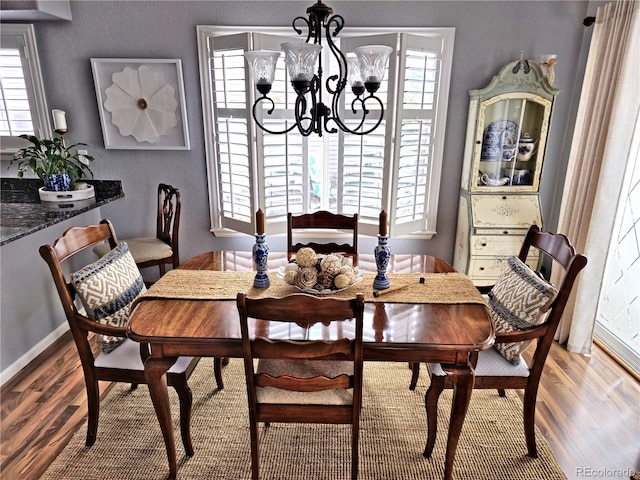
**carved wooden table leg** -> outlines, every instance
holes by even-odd
[[[177,458],[175,440],[173,434],[166,374],[170,367],[178,360],[174,357],[162,358],[149,357],[145,362],[145,376],[165,443],[169,465],[169,480],[175,480],[177,475]]]
[[[459,438],[469,404],[473,389],[475,376],[473,369],[468,366],[464,366],[442,365],[443,370],[448,374],[453,383],[453,395],[452,406],[445,460],[445,480],[451,480],[453,477],[453,467],[456,450]]]

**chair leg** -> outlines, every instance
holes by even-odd
[[[89,447],[93,446],[96,440],[99,416],[99,404],[100,400],[99,393],[99,385],[97,380],[93,375],[89,376],[85,370],[85,381],[87,394],[88,416],[88,427],[85,445]]]
[[[137,383],[132,383],[130,386],[130,390],[132,390],[132,391],[137,389],[138,385]]]
[[[523,412],[524,430],[528,452],[527,455],[532,458],[538,458],[535,435],[535,415],[537,391],[537,385],[534,387],[526,388],[524,395],[524,405]]]
[[[426,458],[430,458],[434,448],[437,432],[437,425],[438,421],[437,417],[438,403],[439,397],[445,386],[446,377],[431,375],[431,384],[425,395],[425,407],[427,416],[428,432],[427,441],[423,455]]]
[[[251,451],[251,468],[252,480],[259,480],[259,462],[258,425],[256,421],[250,420],[250,429]]]
[[[416,387],[420,372],[420,363],[418,362],[410,362],[409,367],[411,368],[412,372],[412,377],[410,383],[409,389],[413,391]]]
[[[505,389],[498,389],[498,393],[500,397],[506,397],[506,393]]]
[[[351,480],[357,480],[358,476],[359,456],[359,425],[354,423],[352,426],[352,461],[351,476]]]
[[[224,387],[223,379],[222,376],[222,372],[223,358],[215,357],[214,360],[214,374],[218,390],[222,390]]]
[[[181,435],[186,454],[191,457],[194,453],[190,432],[190,427],[192,404],[193,399],[191,390],[187,383],[186,375],[180,379],[180,381],[175,383],[174,388],[176,391],[179,398],[180,408],[180,423]]]

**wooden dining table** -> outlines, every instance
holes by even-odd
[[[455,453],[474,384],[474,372],[469,360],[472,354],[491,347],[495,338],[495,333],[483,301],[458,303],[455,299],[447,303],[432,303],[406,291],[404,300],[393,300],[395,292],[373,298],[372,276],[364,273],[364,279],[352,288],[365,294],[364,361],[420,362],[441,363],[454,382],[452,406],[446,449],[444,479],[452,479]],[[130,339],[150,345],[150,355],[145,362],[145,374],[167,451],[170,480],[177,477],[176,443],[174,439],[166,378],[166,372],[179,356],[220,357],[242,358],[240,325],[235,298],[196,298],[154,294],[154,285],[148,293],[149,297],[133,306],[127,329]],[[391,287],[405,281],[411,281],[411,288],[417,289],[417,276],[422,284],[431,274],[449,274],[458,276],[457,282],[470,282],[444,261],[428,255],[392,255],[388,267]],[[243,270],[251,275],[253,260],[250,252],[209,252],[197,256],[182,264],[174,273],[195,276],[227,271],[230,278]],[[287,261],[286,253],[269,253],[268,269],[272,288],[281,287],[284,282],[273,273]],[[331,330],[317,323],[310,331],[305,332],[306,338],[333,337],[348,331],[348,327]],[[264,321],[255,321],[252,334],[275,336],[296,335],[301,332],[270,332]],[[361,272],[377,272],[374,255],[358,255],[358,267]],[[429,282],[419,288],[430,289]],[[156,285],[160,286],[169,271]]]

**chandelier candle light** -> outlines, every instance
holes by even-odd
[[[375,94],[380,87],[392,48],[388,46],[377,45],[354,48],[355,57],[347,57],[336,45],[333,40],[344,27],[343,16],[333,15],[333,9],[319,1],[307,9],[308,19],[301,16],[294,18],[292,27],[298,35],[303,35],[303,31],[297,24],[306,25],[306,40],[302,42],[289,42],[281,44],[290,81],[297,95],[295,105],[295,124],[280,131],[269,130],[259,119],[258,109],[266,107],[268,116],[274,112],[275,103],[268,95],[274,82],[276,65],[281,52],[251,51],[244,53],[249,69],[257,90],[261,95],[252,106],[253,117],[260,129],[273,134],[283,134],[297,128],[303,136],[309,136],[312,132],[322,136],[323,132],[334,133],[340,130],[359,135],[371,133],[382,121],[384,110],[382,102]],[[351,111],[355,116],[360,109],[361,114],[351,127],[339,115],[341,99],[348,82],[356,98],[351,102]],[[328,77],[323,85],[322,52],[325,41],[339,68],[338,73]],[[371,109],[366,107],[368,102],[380,106],[374,117]],[[325,105],[323,98],[324,91],[331,96],[331,106]],[[365,126],[366,120],[373,120],[374,124]]]

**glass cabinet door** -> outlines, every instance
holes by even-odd
[[[480,103],[474,141],[471,191],[487,191],[538,192],[552,102],[537,95],[518,92],[499,95]]]

